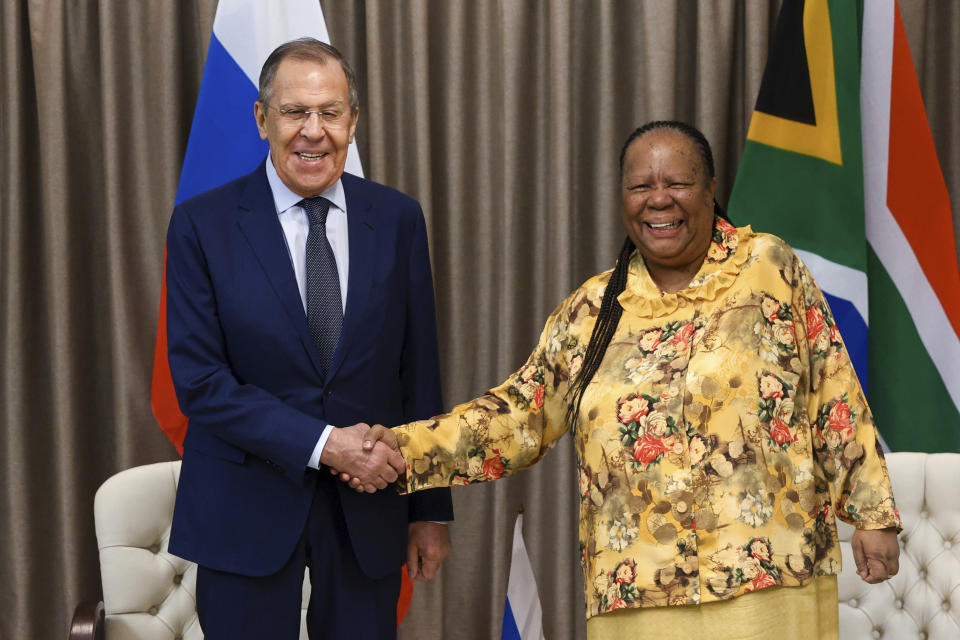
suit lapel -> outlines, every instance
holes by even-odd
[[[340,339],[327,375],[328,382],[334,376],[344,361],[346,355],[351,347],[360,337],[360,321],[366,307],[371,287],[376,239],[372,213],[372,203],[368,198],[360,180],[345,173],[342,177],[347,206],[348,237],[349,251],[349,269],[347,291],[347,301]]]
[[[281,307],[292,325],[318,374],[321,370],[319,360],[307,322],[293,268],[266,175],[265,165],[261,165],[247,183],[244,194],[240,199],[238,225],[257,258],[265,274],[281,303]]]

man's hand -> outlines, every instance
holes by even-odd
[[[373,452],[385,448],[400,455],[398,441],[393,431],[377,423],[364,434],[362,447],[365,452]],[[369,491],[362,479],[350,473],[345,469],[333,468],[329,471],[335,475],[339,474],[340,480],[348,484],[357,491]],[[397,469],[398,473],[402,473],[406,466],[401,462],[401,468]]]
[[[371,429],[366,423],[359,423],[349,427],[333,429],[324,447],[319,461],[330,467],[333,473],[340,472],[354,480],[351,484],[356,490],[371,493],[384,488],[397,479],[399,473],[405,470],[405,463],[399,452],[382,443],[374,441],[368,447],[364,441],[366,433]]]
[[[422,521],[409,523],[407,554],[407,566],[409,578],[420,581],[429,581],[435,577],[443,561],[450,552],[451,546],[449,531],[447,525]]]
[[[876,584],[896,575],[899,570],[899,548],[896,531],[892,528],[874,530],[856,530],[852,537],[851,544],[858,575],[866,582],[870,584]]]

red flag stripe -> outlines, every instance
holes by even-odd
[[[949,196],[939,164],[899,9],[895,8],[891,87],[889,165],[887,203],[891,213],[911,247],[922,270],[947,315],[955,333],[960,337],[960,284]]]
[[[401,586],[397,604],[397,623],[398,627],[402,623],[409,611],[411,605],[414,587],[413,582],[407,572],[407,566],[405,563],[401,569]]]
[[[151,403],[153,414],[158,424],[173,444],[180,455],[183,456],[183,442],[187,431],[188,419],[181,411],[176,396],[169,367],[166,321],[166,262],[167,258],[165,250],[157,333],[156,337],[151,390]]]

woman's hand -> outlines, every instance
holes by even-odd
[[[896,575],[899,570],[899,546],[895,528],[875,530],[856,530],[852,537],[851,544],[858,574],[866,583],[873,584],[881,582]]]

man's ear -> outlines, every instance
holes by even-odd
[[[254,114],[259,134],[262,140],[266,140],[267,138],[266,122],[267,110],[258,100],[254,104]]]
[[[360,110],[358,106],[353,112],[351,119],[351,123],[349,129],[348,144],[353,142],[359,118]]]

